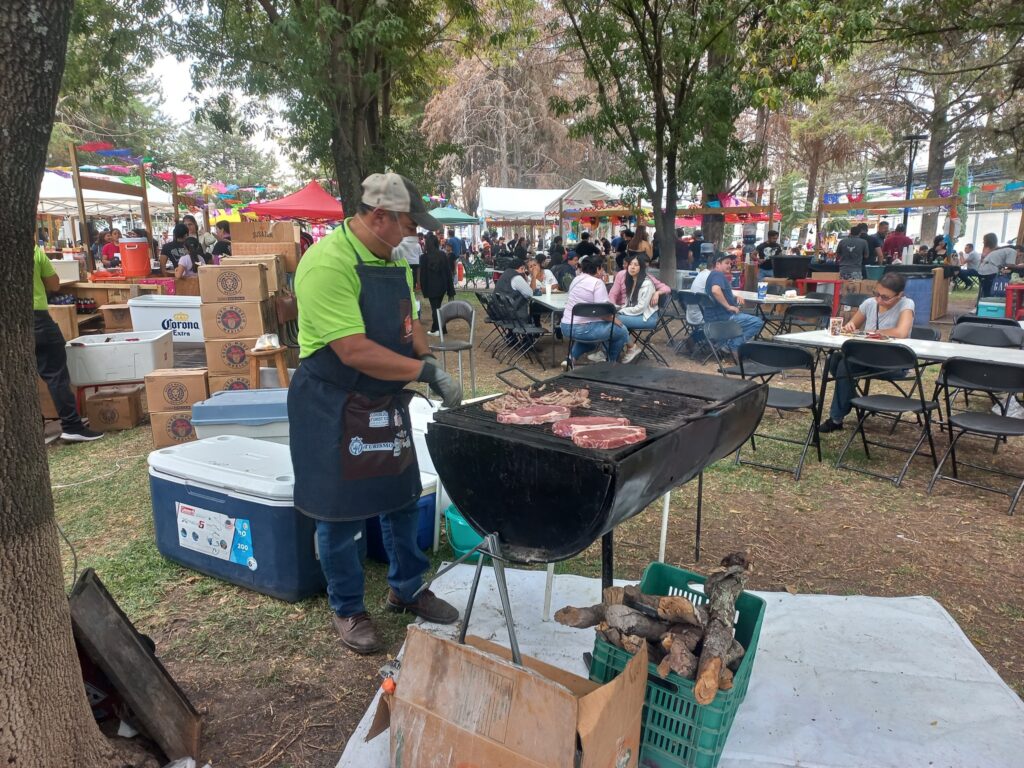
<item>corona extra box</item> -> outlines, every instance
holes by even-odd
[[[243,302],[203,303],[200,312],[206,340],[233,338],[255,338],[265,333],[276,332],[277,324],[271,301]]]

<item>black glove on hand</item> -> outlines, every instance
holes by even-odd
[[[463,395],[461,384],[454,380],[445,370],[426,360],[416,381],[427,383],[432,391],[441,396],[443,406],[449,408],[461,404]]]

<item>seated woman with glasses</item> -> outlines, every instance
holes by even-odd
[[[914,321],[915,306],[913,301],[904,295],[906,281],[904,275],[888,271],[878,282],[872,298],[865,300],[855,312],[851,320],[842,327],[845,334],[861,331],[896,339],[904,339],[910,336]],[[852,410],[851,400],[855,395],[854,382],[851,377],[867,373],[868,369],[857,367],[847,367],[841,356],[833,356],[830,371],[835,386],[829,417],[819,427],[819,432],[831,432],[843,429],[843,419]]]

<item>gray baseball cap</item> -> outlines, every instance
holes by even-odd
[[[429,231],[437,231],[442,226],[434,217],[429,214],[421,196],[414,185],[408,178],[396,173],[377,173],[369,176],[362,182],[363,194],[361,202],[366,205],[394,212],[409,214],[418,226]]]

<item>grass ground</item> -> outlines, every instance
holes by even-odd
[[[78,568],[93,567],[137,627],[155,640],[161,659],[205,715],[203,756],[219,768],[332,767],[377,687],[376,672],[388,656],[358,657],[340,647],[331,629],[324,596],[290,605],[184,569],[163,558],[155,547],[146,463],[151,444],[148,425],[86,445],[54,445],[49,454],[57,518],[77,552]],[[756,561],[752,588],[807,593],[932,596],[950,611],[982,654],[1019,693],[1024,693],[1024,515],[1006,516],[1006,498],[947,483],[926,494],[931,462],[917,459],[902,487],[831,466],[847,432],[823,436],[823,464],[810,455],[802,478],[722,461],[706,471],[702,561],[695,563],[693,550],[695,482],[673,491],[666,561],[689,569],[706,569],[728,550],[747,549]],[[616,532],[616,577],[638,578],[646,564],[657,557],[661,502],[620,526]],[[367,563],[367,603],[387,639],[389,655],[400,648],[408,618],[382,611],[387,590],[384,565]],[[762,431],[803,437],[807,417],[766,414]],[[477,377],[480,394],[504,390],[494,374],[499,368],[487,354],[477,354]],[[558,565],[558,571],[597,576],[601,567],[598,548]],[[1001,447],[995,461],[1003,468],[1024,473],[1020,440]],[[784,462],[795,458],[794,447],[759,441],[758,456]],[[980,461],[992,461],[991,444],[976,443],[965,452]],[[669,354],[673,367],[710,371],[687,359]],[[65,569],[70,583],[74,559],[65,547]],[[869,464],[879,466],[893,461],[880,454]],[[906,442],[912,428],[907,426],[896,437]],[[954,294],[961,307],[971,296]],[[784,386],[804,386],[791,377]]]

